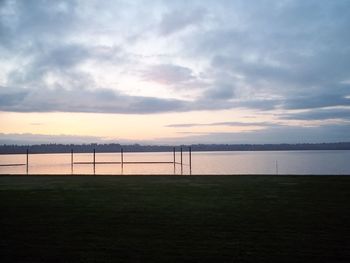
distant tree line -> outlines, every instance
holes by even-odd
[[[126,152],[166,152],[173,151],[174,146],[160,145],[147,145],[133,144],[123,145],[114,143],[112,144],[52,144],[28,145],[0,145],[0,154],[8,154],[25,153],[28,148],[30,153],[67,153],[72,150],[78,153],[87,153],[91,152],[95,149],[98,152],[120,152],[122,148]],[[290,150],[350,150],[350,142],[341,142],[337,143],[311,143],[289,144],[197,144],[176,146],[177,151],[181,147],[186,150],[190,145],[193,151],[274,151],[281,150],[285,151]]]

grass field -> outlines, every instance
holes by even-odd
[[[350,262],[350,176],[168,176],[0,176],[0,262]]]

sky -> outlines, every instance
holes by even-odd
[[[167,0],[142,0],[71,0],[63,1],[25,0],[0,0],[0,144],[71,143],[133,143],[156,144],[227,143],[306,143],[350,141],[350,1],[346,0],[257,0],[253,1],[235,0]]]

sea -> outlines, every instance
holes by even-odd
[[[164,174],[171,175],[236,175],[241,174],[245,175],[254,174],[261,175],[265,174],[278,175],[350,175],[350,150],[345,150],[305,150],[301,151],[228,151],[192,152],[191,157],[188,151],[183,151],[182,156],[180,152],[175,153],[175,165],[173,152],[145,152],[141,153],[129,152],[124,152],[122,158],[121,153],[96,153],[94,158],[94,153],[74,153],[73,157],[71,153],[63,154],[29,154],[27,163],[27,154],[18,154],[0,155],[0,174],[44,174],[53,175],[57,174],[116,175],[160,175]]]

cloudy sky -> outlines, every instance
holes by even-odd
[[[346,0],[265,0],[247,1],[241,0],[161,1],[75,0],[59,1],[29,0],[15,1],[0,0],[0,143],[85,142],[128,142],[168,144],[193,143],[281,143],[350,141],[350,1]]]

